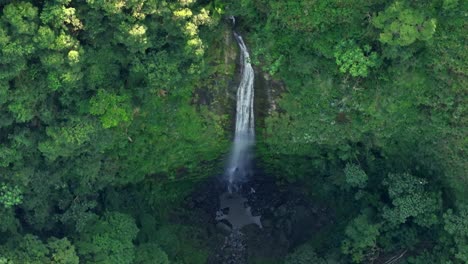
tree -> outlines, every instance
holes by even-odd
[[[123,95],[117,95],[106,91],[102,89],[100,89],[95,97],[90,100],[90,114],[96,115],[100,117],[102,124],[104,128],[109,128],[117,126],[120,124],[125,124],[130,122],[132,118],[130,102],[129,101],[130,97]]]
[[[48,240],[47,246],[50,252],[50,263],[55,264],[79,264],[79,259],[76,253],[74,245],[66,238],[59,239],[55,238],[52,238]]]
[[[74,118],[70,116],[70,120],[61,124],[57,124],[54,126],[50,126],[45,130],[48,137],[45,141],[39,143],[38,148],[45,157],[52,161],[56,160],[59,157],[72,157],[80,153],[85,149],[88,148],[91,141],[99,130],[96,123],[91,120],[83,118]]]
[[[424,250],[424,251],[415,256],[409,256],[407,259],[407,263],[410,264],[417,264],[436,263],[452,263],[449,256],[448,258],[447,255],[447,251],[439,252],[431,252]]]
[[[208,258],[208,251],[203,240],[201,230],[197,228],[187,226],[168,224],[160,227],[154,238],[156,242],[164,252],[166,252],[172,261],[183,263],[188,263],[199,264],[206,263]]]
[[[22,193],[18,186],[11,186],[3,183],[1,184],[0,185],[0,204],[4,204],[2,205],[6,208],[8,208],[21,204],[23,198]]]
[[[345,168],[344,170],[346,183],[352,187],[355,187],[362,188],[366,186],[368,180],[368,176],[367,175],[359,166],[354,164],[348,163]]]
[[[284,264],[307,264],[311,263],[318,264],[325,264],[328,262],[316,254],[313,247],[307,244],[304,244],[294,250],[294,252],[286,256]]]
[[[89,224],[76,240],[76,245],[79,256],[86,262],[99,263],[107,263],[128,264],[133,263],[135,256],[135,248],[132,241],[137,237],[138,229],[133,218],[128,215],[116,212],[106,212],[99,220]]]
[[[170,263],[167,255],[157,244],[151,243],[146,243],[137,247],[136,252],[136,256],[134,262],[136,264],[144,264],[148,263],[161,264],[168,264]]]
[[[19,222],[17,218],[15,218],[15,213],[13,208],[8,208],[0,207],[0,233],[9,234],[11,234],[16,233],[19,226]]]
[[[368,45],[364,45],[362,49],[352,41],[342,41],[336,48],[334,55],[336,63],[340,68],[340,72],[344,73],[348,73],[354,77],[367,77],[371,68],[378,66],[378,58],[376,52],[371,52],[371,47]]]
[[[436,20],[432,18],[427,18],[424,13],[407,7],[403,1],[396,1],[389,6],[384,12],[380,12],[372,21],[374,26],[379,29],[383,30],[379,39],[382,43],[391,45],[406,46],[411,44],[417,40],[426,41],[431,39],[436,29]]]
[[[18,263],[39,264],[43,263],[62,264],[78,264],[79,260],[76,254],[74,246],[67,238],[60,239],[53,237],[50,238],[47,243],[43,243],[38,237],[30,234],[27,234],[23,236],[15,236],[5,245],[0,248],[0,256],[3,256],[6,263]]]
[[[392,224],[396,225],[404,223],[411,219],[420,226],[427,227],[438,223],[438,217],[441,207],[440,193],[428,191],[424,186],[428,184],[427,180],[405,173],[403,174],[389,174],[387,179],[383,181],[383,185],[388,187],[388,193],[392,201],[392,207],[384,207],[382,216]]]
[[[344,254],[351,255],[353,262],[360,263],[367,259],[372,258],[376,254],[378,249],[377,244],[377,239],[380,233],[379,230],[380,225],[371,223],[367,215],[365,214],[361,214],[352,220],[348,225],[345,230],[346,238],[342,243],[341,249]]]
[[[36,49],[32,41],[32,38],[36,33],[38,26],[38,9],[29,2],[19,1],[4,6],[0,22],[0,62],[5,71],[0,74],[0,79],[10,80],[16,76],[27,67],[26,62],[27,58],[33,54]]]
[[[49,249],[47,247],[38,237],[30,234],[26,234],[25,236],[16,236],[11,238],[6,245],[2,245],[0,248],[0,256],[2,256],[13,263],[24,263],[37,264],[46,263],[48,260]]]
[[[444,228],[453,238],[455,242],[456,248],[455,257],[461,261],[468,262],[468,206],[464,205],[461,205],[458,210],[458,212],[456,212],[452,209],[447,210],[443,217],[444,219]]]

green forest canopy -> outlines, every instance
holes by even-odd
[[[310,199],[324,202],[336,210],[336,224],[330,235],[318,236],[291,251],[283,263],[366,263],[381,256],[409,252],[402,261],[412,263],[468,263],[467,122],[467,24],[468,2],[457,0],[398,1],[320,0],[239,0],[88,0],[4,1],[0,2],[0,263],[205,263],[210,252],[198,228],[171,223],[169,211],[172,205],[180,203],[200,179],[212,177],[220,168],[220,160],[229,147],[230,122],[226,115],[232,111],[219,106],[228,80],[234,78],[233,65],[225,65],[225,32],[231,29],[223,17],[232,14],[238,18],[238,28],[246,38],[256,66],[285,87],[277,110],[266,118],[264,127],[258,127],[258,156],[262,166],[276,178],[279,185],[299,184]],[[201,104],[199,91],[212,95],[214,99]]]

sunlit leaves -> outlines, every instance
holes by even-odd
[[[94,115],[100,116],[101,121],[104,128],[109,128],[113,127],[130,122],[132,118],[131,108],[129,98],[128,96],[117,95],[106,91],[101,88],[96,96],[91,99],[90,104],[90,113]]]
[[[183,6],[187,6],[191,5],[197,1],[195,0],[176,0]]]
[[[32,54],[37,49],[31,40],[36,33],[38,26],[37,20],[38,10],[31,3],[23,2],[17,2],[8,4],[4,7],[3,14],[0,20],[0,65],[3,66],[2,70],[0,74],[0,78],[11,79],[18,75],[26,66],[26,58]]]
[[[7,21],[12,26],[15,33],[22,34],[32,35],[36,33],[37,27],[37,23],[38,9],[30,3],[26,2],[16,2],[5,6],[3,13],[3,19]]]
[[[383,12],[379,13],[379,15],[373,19],[374,26],[384,31],[380,35],[380,41],[386,44],[393,45],[406,46],[411,44],[417,40],[425,41],[431,39],[436,29],[436,19],[428,18],[422,13],[408,7],[403,2],[397,1],[392,4]]]
[[[334,54],[336,63],[340,68],[340,72],[344,73],[348,73],[355,77],[367,77],[369,73],[370,69],[377,66],[378,62],[377,54],[375,52],[371,52],[369,45],[366,45],[362,48],[357,45],[351,41],[342,41],[337,47]]]
[[[9,208],[17,205],[22,203],[22,201],[23,197],[22,192],[18,186],[13,186],[2,183],[1,185],[0,183],[0,203],[1,205],[2,203],[5,208]]]
[[[62,3],[58,2],[48,2],[45,6],[40,15],[40,19],[44,24],[48,24],[56,28],[67,30],[67,26],[70,26],[74,31],[79,30],[83,28],[82,22],[77,18],[76,13],[76,9],[72,7],[66,7],[67,3]],[[64,2],[69,2],[68,0]]]
[[[207,25],[209,26],[214,24],[214,22],[211,16],[210,17],[210,12],[204,8],[202,8],[199,12],[192,17],[192,23],[193,23],[198,26]]]
[[[184,9],[180,9],[173,12],[173,13],[175,17],[176,18],[180,18],[184,19],[185,18],[189,18],[193,15],[192,11],[188,8],[182,8]]]
[[[68,59],[71,64],[75,64],[79,62],[80,60],[80,56],[79,52],[75,50],[72,50],[68,52]]]
[[[131,52],[145,52],[145,50],[151,46],[151,44],[147,35],[147,26],[140,24],[134,24],[134,25],[126,23],[121,23],[119,26],[119,31],[116,36],[116,40],[121,43],[125,44]]]
[[[126,0],[116,0],[112,1],[98,0],[87,0],[87,2],[90,6],[94,6],[102,8],[102,9],[111,14],[117,14],[121,12],[126,6]]]

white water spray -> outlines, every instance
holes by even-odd
[[[237,92],[236,121],[235,136],[231,153],[228,166],[225,173],[228,181],[228,188],[229,192],[237,190],[238,184],[245,181],[250,172],[252,156],[251,149],[253,147],[255,139],[253,101],[254,103],[254,72],[250,60],[250,56],[246,46],[241,36],[236,33],[233,33],[240,48],[241,80]]]

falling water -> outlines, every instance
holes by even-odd
[[[254,127],[254,114],[253,110],[254,94],[254,72],[250,60],[250,56],[246,46],[242,38],[238,33],[233,33],[240,48],[241,81],[238,87],[237,94],[236,119],[235,136],[228,166],[225,173],[228,181],[228,188],[229,192],[237,190],[239,183],[244,182],[250,172],[250,165],[252,157],[251,148],[253,147],[255,138]]]
[[[227,182],[227,192],[220,195],[220,208],[216,213],[215,219],[218,225],[231,231],[220,248],[222,254],[218,255],[219,258],[217,263],[230,264],[234,263],[239,264],[247,263],[246,241],[240,229],[244,226],[254,224],[262,229],[261,215],[254,216],[246,198],[241,194],[240,187],[242,183],[246,182],[251,170],[252,150],[255,141],[253,104],[254,98],[254,73],[247,48],[241,36],[234,32],[235,37],[240,49],[241,80],[237,92],[235,135],[233,144],[227,167],[224,175]],[[232,16],[228,18],[232,21],[234,27],[236,19]],[[251,193],[255,192],[251,187]]]

